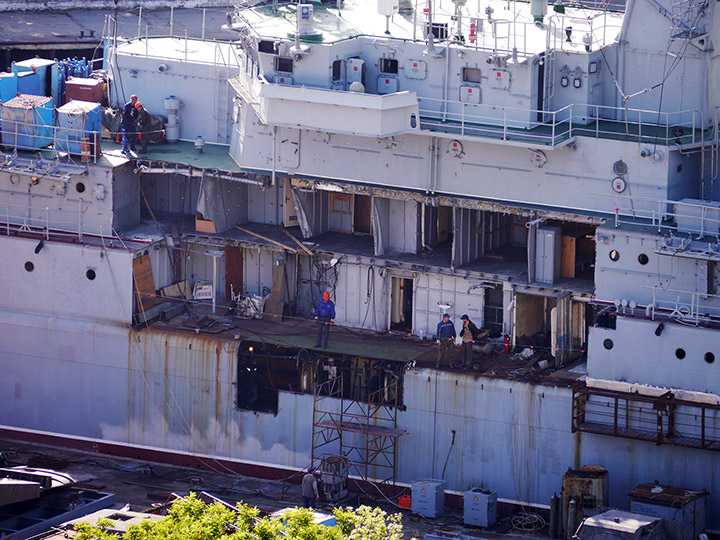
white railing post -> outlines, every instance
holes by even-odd
[[[9,210],[9,204],[6,204],[6,222],[7,234],[9,237],[10,233],[10,229]]]
[[[49,240],[49,207],[46,206],[45,210],[46,212],[46,239]]]
[[[461,103],[461,134],[465,136],[464,125],[465,109],[466,103]]]
[[[503,133],[503,140],[507,140],[508,133],[507,132],[508,127],[507,124],[507,109],[505,106],[503,109],[504,116]]]

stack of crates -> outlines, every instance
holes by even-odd
[[[91,153],[98,156],[101,126],[101,105],[97,103],[73,100],[58,108],[57,113],[58,130],[56,137],[56,149],[71,154],[82,154],[82,140],[90,145]]]
[[[52,143],[53,135],[53,105],[52,98],[41,96],[21,94],[3,103],[0,109],[0,119],[2,130],[2,145],[20,149],[35,149],[44,147]]]

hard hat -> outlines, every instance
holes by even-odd
[[[326,290],[323,294],[323,299],[325,300],[329,300],[330,298],[330,293],[327,291]]]
[[[138,101],[135,105],[135,108],[138,109],[142,108],[143,107],[142,103]]]

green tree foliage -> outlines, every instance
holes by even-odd
[[[109,531],[113,524],[108,520],[100,520],[95,527],[85,523],[76,524],[75,528],[78,532],[77,540],[301,540],[399,540],[403,537],[399,514],[389,515],[380,509],[364,506],[357,508],[338,508],[333,511],[338,525],[328,527],[316,524],[309,510],[297,508],[285,514],[280,518],[259,517],[259,509],[238,502],[238,512],[217,502],[207,504],[192,494],[184,499],[174,501],[165,519],[154,521],[146,520],[139,525],[129,527],[123,538]]]

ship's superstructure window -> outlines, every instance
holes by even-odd
[[[705,361],[710,364],[714,362],[715,361],[715,357],[714,353],[710,352],[707,352],[704,357]]]
[[[686,353],[684,349],[682,348],[678,348],[677,350],[676,348],[675,354],[676,358],[683,360],[686,356]]]
[[[610,339],[606,339],[603,341],[603,345],[605,349],[610,350],[613,348],[614,344],[612,340]]]
[[[387,74],[398,74],[398,60],[389,58],[380,58],[380,72]]]
[[[291,58],[281,57],[277,57],[275,60],[275,69],[277,72],[288,73],[293,73],[293,61]]]
[[[645,254],[643,253],[638,256],[638,260],[639,264],[644,265],[646,265],[649,261],[649,257]]]
[[[34,269],[34,265],[32,262],[28,261],[27,261],[24,266],[25,270],[28,272],[32,272]]]
[[[474,68],[464,67],[462,73],[462,78],[463,82],[468,82],[477,84],[481,83],[482,75],[480,69]]]
[[[78,193],[82,193],[85,191],[85,187],[84,183],[80,182],[79,181],[76,185],[76,190]]]
[[[609,258],[613,261],[615,262],[619,260],[620,256],[619,252],[616,250],[611,250],[609,254]]]
[[[271,54],[275,52],[275,42],[271,40],[260,40],[258,43],[258,51],[262,53],[269,53]]]
[[[96,278],[96,274],[95,270],[91,269],[88,269],[86,273],[86,276],[88,280],[93,280]]]
[[[335,60],[332,64],[332,81],[335,82],[342,80],[342,74],[343,60]]]

